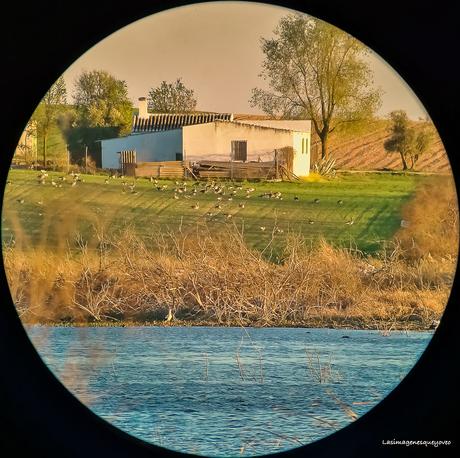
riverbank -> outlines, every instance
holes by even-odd
[[[259,322],[243,325],[237,322],[221,324],[211,321],[202,320],[198,321],[176,320],[172,322],[165,322],[164,320],[148,321],[109,321],[87,322],[69,322],[71,321],[34,323],[30,324],[24,322],[25,325],[48,327],[87,327],[91,328],[108,327],[202,327],[243,328],[294,328],[317,329],[337,329],[368,330],[379,331],[383,334],[386,335],[394,331],[420,331],[435,330],[436,320],[424,320],[415,316],[405,320],[394,321],[377,319],[369,320],[358,318],[352,318],[340,317],[324,319],[319,317],[313,318],[299,322],[284,322],[276,325]]]

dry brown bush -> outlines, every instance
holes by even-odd
[[[162,321],[171,307],[176,319],[221,324],[265,325],[304,324],[314,319],[319,323],[358,319],[361,325],[372,326],[374,320],[400,321],[413,320],[426,324],[442,312],[452,280],[453,264],[445,260],[444,272],[439,262],[424,258],[408,263],[395,251],[371,260],[352,250],[333,247],[323,240],[313,248],[297,235],[291,234],[287,239],[282,262],[274,263],[264,257],[263,253],[248,248],[241,233],[232,226],[215,235],[202,228],[200,233],[157,234],[147,244],[128,229],[107,241],[102,263],[99,250],[68,253],[65,258],[37,252],[26,256],[12,248],[4,251],[5,264],[12,296],[24,321],[30,322],[71,321]]]
[[[417,190],[413,198],[403,209],[402,216],[408,223],[408,227],[400,229],[395,237],[400,243],[406,258],[413,259],[418,259],[426,257],[443,258],[457,258],[459,243],[458,201],[453,178],[449,176],[439,176],[432,178]]]

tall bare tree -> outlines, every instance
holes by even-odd
[[[47,148],[47,144],[48,136],[52,127],[56,124],[57,118],[62,111],[66,103],[66,98],[67,94],[65,81],[62,75],[51,87],[47,92],[32,116],[32,118],[36,123],[38,131],[41,134],[43,143],[43,164],[46,168]]]
[[[268,84],[269,90],[258,88],[253,89],[251,105],[259,107],[268,114],[284,117],[311,119],[314,129],[321,141],[321,158],[328,159],[328,136],[338,128],[351,128],[373,116],[381,102],[381,91],[373,87],[373,74],[365,58],[367,51],[365,46],[354,38],[333,26],[322,21],[300,14],[294,14],[283,17],[274,32],[275,37],[269,39],[261,38],[261,47],[265,56],[262,66],[261,76]]]

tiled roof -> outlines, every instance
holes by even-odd
[[[207,113],[190,113],[186,114],[180,113],[176,114],[168,113],[162,113],[152,114],[147,118],[140,118],[137,116],[134,117],[133,124],[132,133],[153,132],[177,129],[184,126],[213,122],[218,120],[225,121],[232,121],[232,114],[226,113]]]
[[[257,114],[246,114],[243,113],[239,114],[234,114],[232,118],[236,121],[245,120],[273,120],[280,119],[275,117],[267,115]]]

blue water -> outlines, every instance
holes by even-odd
[[[29,327],[29,335],[45,361],[71,392],[100,416],[131,435],[174,450],[208,456],[249,456],[278,452],[317,440],[347,425],[352,419],[346,405],[360,417],[390,392],[408,372],[418,359],[432,336],[431,332],[393,332],[387,337],[376,331],[319,329],[172,327],[89,328]]]

